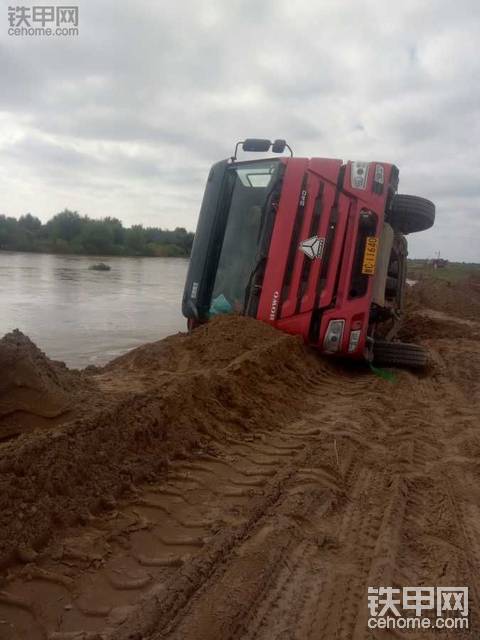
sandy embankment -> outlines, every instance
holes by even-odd
[[[354,369],[320,359],[297,340],[247,318],[221,318],[189,335],[181,334],[132,351],[99,370],[76,372],[50,360],[19,332],[0,340],[0,560],[0,635],[8,640],[99,640],[104,638],[261,639],[281,638],[366,640],[366,587],[377,584],[469,585],[471,592],[471,632],[480,633],[477,611],[480,566],[480,499],[478,492],[480,453],[480,346],[476,288],[466,285],[443,294],[444,283],[425,290],[424,283],[411,291],[404,337],[424,343],[432,350],[432,367],[422,375],[398,370],[393,383],[374,376],[368,369]]]
[[[247,433],[261,423],[266,430],[275,426],[278,416],[294,415],[302,401],[302,388],[314,375],[324,375],[327,367],[306,351],[300,341],[246,318],[218,319],[191,335],[181,334],[134,350],[93,373],[70,371],[63,365],[49,360],[28,338],[16,331],[0,340],[0,359],[5,365],[0,398],[0,433],[5,441],[0,454],[0,559],[5,563],[19,549],[41,546],[58,528],[88,520],[89,515],[109,504],[135,484],[164,474],[169,460],[195,446],[211,448],[217,439],[225,440],[225,432]]]

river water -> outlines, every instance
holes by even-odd
[[[157,340],[186,328],[186,323],[181,313],[181,300],[188,262],[185,258],[156,258],[65,256],[0,251],[0,335],[17,328],[27,335],[51,358],[61,360],[71,367],[83,367],[91,364],[100,365],[142,343]],[[101,260],[111,266],[111,271],[102,272],[89,270],[89,266]]]

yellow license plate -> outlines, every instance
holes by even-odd
[[[374,237],[367,237],[366,242],[363,259],[362,270],[362,274],[367,275],[374,275],[375,273],[376,262],[378,245],[378,238]]]

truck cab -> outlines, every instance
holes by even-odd
[[[432,203],[422,198],[398,195],[399,171],[395,165],[384,162],[363,162],[324,158],[300,158],[285,155],[243,160],[236,159],[239,145],[247,152],[271,150],[280,154],[291,148],[283,141],[249,139],[237,144],[234,157],[214,164],[210,170],[200,213],[181,308],[191,328],[219,314],[234,313],[249,315],[289,333],[301,335],[305,342],[328,354],[372,360],[377,352],[393,351],[407,353],[395,339],[402,313],[406,277],[407,233],[425,229],[433,224],[435,210]]]

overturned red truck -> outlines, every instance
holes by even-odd
[[[210,170],[200,213],[181,307],[191,329],[218,314],[237,313],[252,316],[288,333],[301,335],[306,342],[326,353],[352,358],[414,367],[425,365],[426,352],[419,346],[396,340],[403,308],[406,283],[407,234],[428,229],[434,224],[435,206],[428,200],[415,196],[397,194],[399,171],[394,165],[382,162],[343,162],[337,159],[294,157],[285,140],[248,139],[236,144],[234,157],[214,164]],[[238,161],[239,146],[246,152],[291,154]]]

